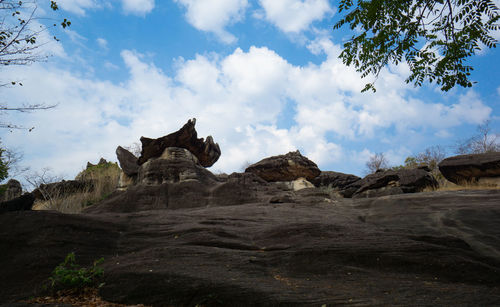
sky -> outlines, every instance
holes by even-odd
[[[3,113],[1,120],[34,129],[1,129],[0,134],[2,145],[24,154],[21,164],[33,172],[48,168],[54,174],[70,180],[90,162],[95,163],[102,157],[116,162],[116,146],[130,146],[142,136],[157,138],[178,130],[189,118],[195,118],[199,137],[213,136],[223,152],[220,159],[209,169],[213,172],[242,172],[245,166],[267,157],[298,150],[317,164],[321,170],[364,175],[369,157],[375,153],[384,153],[392,166],[403,164],[406,157],[416,154],[431,146],[442,145],[450,156],[455,154],[453,144],[475,134],[478,125],[489,119],[493,130],[500,131],[500,63],[498,49],[484,49],[469,62],[476,68],[471,79],[478,82],[471,89],[456,88],[444,93],[433,83],[418,88],[404,82],[409,73],[406,65],[390,66],[382,72],[376,83],[377,92],[360,93],[363,86],[372,79],[362,79],[354,68],[345,66],[338,57],[345,41],[352,35],[345,31],[333,31],[332,26],[339,18],[336,1],[312,0],[58,0],[60,11],[50,12],[48,1],[40,0],[34,24],[51,24],[66,17],[72,24],[68,29],[50,27],[38,40],[45,43],[38,51],[51,56],[47,60],[29,65],[0,67],[0,81],[20,81],[24,86],[0,87],[0,103],[9,106],[28,104],[57,105],[53,109],[28,113]],[[51,39],[55,34],[60,41]]]

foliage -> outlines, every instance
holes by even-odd
[[[8,162],[5,158],[5,154],[6,150],[4,148],[0,148],[0,181],[2,181],[7,178],[9,174],[8,175],[9,167]]]
[[[105,260],[102,258],[94,261],[92,266],[88,268],[84,268],[77,264],[75,254],[72,252],[66,256],[64,261],[53,270],[52,275],[49,279],[50,285],[52,289],[79,288],[96,285],[98,279],[104,275],[104,270],[99,265]]]
[[[97,178],[95,177],[100,177],[104,174],[108,172],[120,171],[120,169],[117,163],[110,162],[106,162],[102,163],[101,162],[96,165],[89,164],[86,169],[80,172],[75,178],[77,180],[89,180]]]
[[[347,12],[334,26],[335,30],[347,25],[356,32],[351,39],[344,43],[344,48],[340,56],[345,64],[352,65],[365,77],[371,74],[378,76],[383,67],[389,64],[398,64],[405,60],[409,66],[411,74],[405,81],[420,87],[425,80],[438,83],[443,91],[448,91],[457,84],[463,87],[471,87],[473,83],[469,78],[473,67],[466,64],[467,59],[474,55],[482,48],[496,48],[497,41],[491,33],[500,29],[499,18],[499,10],[493,0],[418,0],[414,1],[398,0],[378,0],[366,1],[340,0],[339,12]],[[374,83],[368,83],[362,91],[371,89],[375,91]]]
[[[388,161],[384,153],[376,153],[370,157],[368,162],[366,163],[367,171],[368,174],[375,173],[377,170],[384,169],[388,168]]]
[[[422,152],[414,156],[410,156],[405,159],[404,165],[393,167],[393,169],[408,169],[415,168],[423,166],[427,166],[432,171],[438,171],[438,164],[446,157],[446,153],[445,149],[441,146],[437,145],[437,146],[428,147]]]
[[[500,138],[497,133],[493,133],[490,127],[490,121],[486,121],[477,127],[477,134],[468,139],[458,142],[456,150],[457,154],[475,154],[493,152],[500,152]]]

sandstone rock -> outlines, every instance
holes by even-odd
[[[5,191],[1,197],[2,201],[7,201],[21,196],[22,194],[22,187],[19,181],[18,181],[14,179],[10,179],[5,185],[2,185],[5,187]]]
[[[407,193],[413,193],[422,191],[426,188],[434,188],[438,186],[437,182],[431,174],[425,170],[420,168],[414,169],[405,169],[394,171],[395,170],[382,171],[371,174],[362,179],[355,182],[345,187],[343,191],[344,197],[352,197],[356,198],[371,197],[375,197]]]
[[[138,158],[133,155],[132,153],[120,146],[118,146],[116,150],[117,159],[118,159],[121,168],[124,173],[129,177],[137,175],[139,167],[138,163],[137,162]]]
[[[336,190],[341,190],[357,181],[361,179],[360,177],[354,175],[341,173],[332,171],[322,171],[319,176],[315,177],[310,181],[317,187],[325,187],[332,188]]]
[[[31,210],[35,199],[32,193],[26,193],[16,198],[6,201],[0,203],[0,213],[3,213],[13,211],[18,211]]]
[[[311,180],[319,175],[320,171],[315,163],[310,160],[306,157],[302,156],[298,150],[297,151],[288,153],[284,155],[280,155],[266,158],[246,168],[245,173],[254,173],[268,182],[287,181],[293,181],[302,177],[307,180]]]
[[[483,179],[490,178],[496,181],[494,178],[500,177],[500,152],[494,152],[490,153],[462,155],[446,158],[438,165],[440,171],[446,179],[456,184],[473,183],[477,183],[482,177]]]
[[[195,127],[196,119],[190,120],[178,131],[157,139],[152,139],[144,137],[141,137],[142,149],[141,155],[138,160],[138,164],[141,165],[150,159],[161,156],[166,148],[171,147],[178,147],[186,149],[196,156],[200,164],[204,167],[210,167],[217,161],[221,154],[221,152],[218,144],[214,142],[212,137],[208,136],[206,140],[202,138],[198,139]]]
[[[117,190],[122,191],[126,190],[129,186],[135,185],[137,181],[137,176],[130,176],[126,175],[122,170],[118,181]]]
[[[216,182],[217,178],[209,171],[200,165],[198,159],[189,151],[187,149],[175,147],[168,147],[163,151],[162,155],[156,158],[151,158],[140,166],[137,177],[137,182],[140,184],[155,185],[166,183],[173,183],[194,180],[205,183]]]
[[[93,191],[94,187],[94,181],[90,180],[63,180],[60,182],[45,184],[41,184],[39,187],[32,191],[32,193],[36,200],[48,200],[55,197],[62,197],[70,195],[77,193]]]
[[[94,260],[103,257],[104,284],[98,291],[105,300],[126,305],[181,306],[341,306],[497,306],[500,299],[500,206],[500,191],[474,191],[418,193],[363,199],[340,199],[334,203],[317,201],[273,203],[259,201],[243,205],[181,209],[68,215],[52,211],[9,212],[0,215],[0,262],[2,266],[0,301],[6,304],[39,295],[36,291],[69,252],[75,251],[78,263],[90,267]],[[250,183],[256,181],[248,174],[234,176],[231,180]],[[121,206],[132,207],[135,200],[123,198]],[[303,189],[299,193],[308,193],[317,189]],[[275,185],[261,182],[264,188]],[[145,186],[152,189],[160,186]]]

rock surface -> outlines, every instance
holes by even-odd
[[[118,159],[120,166],[122,170],[127,176],[131,177],[137,175],[139,167],[138,163],[137,162],[138,158],[134,156],[131,152],[120,146],[118,146],[116,150],[117,159]]]
[[[426,188],[434,188],[438,187],[438,184],[434,177],[424,168],[417,168],[415,169],[409,169],[381,171],[368,175],[362,179],[354,182],[351,184],[345,187],[342,193],[344,197],[352,197],[356,198],[371,197],[375,197],[407,193],[413,193],[422,191]]]
[[[0,213],[8,212],[13,211],[20,211],[31,210],[33,206],[35,199],[32,193],[26,193],[16,198],[8,200],[9,201],[0,202]]]
[[[446,158],[439,165],[439,169],[440,171],[446,179],[456,184],[473,183],[477,182],[482,178],[491,178],[500,177],[500,152],[491,152],[493,153],[476,154],[462,155]]]
[[[22,194],[22,187],[19,181],[18,181],[14,179],[10,179],[4,186],[5,186],[5,191],[1,197],[1,201],[6,201],[20,197]]]
[[[288,153],[284,155],[273,156],[262,160],[246,168],[245,173],[254,173],[268,182],[289,181],[293,181],[302,177],[309,181],[318,176],[321,172],[315,163],[310,160],[306,157],[302,156],[300,152],[298,151]]]
[[[0,262],[3,268],[0,283],[0,302],[8,303],[36,295],[40,285],[69,252],[75,252],[80,265],[91,265],[93,260],[104,257],[105,284],[99,291],[105,300],[119,303],[164,306],[222,305],[227,306],[376,306],[498,306],[500,296],[500,191],[473,191],[418,193],[363,199],[328,199],[314,188],[288,194],[292,202],[270,204],[258,201],[242,205],[174,210],[127,211],[133,207],[135,200],[122,199],[122,208],[111,213],[67,215],[51,211],[8,212],[0,215]],[[227,180],[254,186],[259,179],[248,174],[237,174]],[[263,187],[274,186],[261,181]]]
[[[341,190],[357,181],[361,179],[360,177],[351,174],[347,174],[331,171],[322,171],[321,174],[310,181],[317,187],[325,187],[332,188],[336,190]]]
[[[212,137],[208,136],[205,141],[203,138],[198,139],[195,127],[196,119],[190,120],[178,131],[157,139],[152,139],[144,137],[141,137],[142,149],[141,155],[138,160],[138,164],[141,165],[152,158],[156,158],[162,155],[165,149],[169,147],[178,147],[186,149],[196,156],[200,164],[204,167],[210,167],[217,161],[221,154],[221,152],[218,144],[214,142]]]

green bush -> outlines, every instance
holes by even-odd
[[[82,267],[76,263],[75,254],[72,252],[65,257],[65,260],[54,269],[50,278],[49,276],[50,287],[53,289],[67,289],[82,288],[92,286],[96,286],[99,278],[103,276],[104,270],[99,265],[105,260],[102,258],[96,260],[91,267],[87,268]]]

